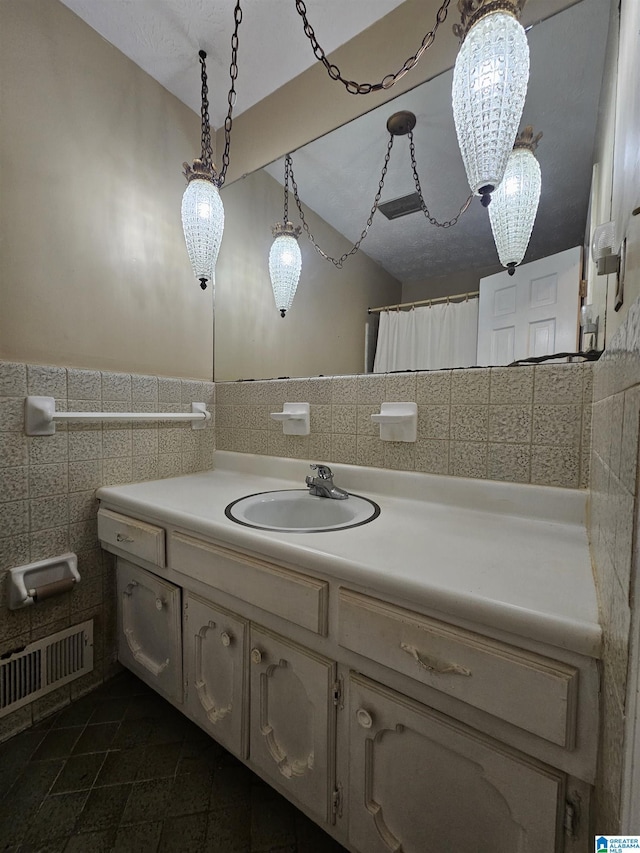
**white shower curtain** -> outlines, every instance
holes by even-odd
[[[474,298],[467,301],[413,308],[408,311],[397,310],[380,312],[380,320],[373,372],[378,373],[405,370],[433,370],[445,368],[468,367],[476,364],[478,311],[478,299]]]

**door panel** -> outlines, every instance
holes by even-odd
[[[247,758],[248,744],[247,720],[248,704],[248,671],[246,657],[248,641],[248,622],[231,613],[189,593],[185,593],[184,630],[187,713],[230,751],[243,758]]]
[[[157,577],[151,573],[122,559],[117,560],[118,624],[118,659],[148,684],[174,702],[182,702],[182,675],[180,613],[180,588]]]
[[[265,630],[251,625],[251,761],[323,821],[331,819],[329,804],[334,782],[335,710],[332,699],[332,688],[335,681],[336,663]]]
[[[576,247],[546,258],[516,267],[515,274],[510,277],[506,271],[480,279],[478,333],[478,365],[501,365],[525,358],[563,352],[575,352],[578,345],[578,324],[579,290],[581,271],[581,247]]]
[[[559,804],[564,792],[564,776],[503,746],[450,719],[365,678],[352,674],[349,687],[350,767],[349,842],[362,853],[427,853],[443,850],[470,853],[550,853],[557,849]]]

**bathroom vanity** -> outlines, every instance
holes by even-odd
[[[119,660],[354,853],[457,851],[461,853],[586,852],[591,841],[590,794],[595,775],[599,697],[598,660],[601,640],[584,520],[586,493],[570,490],[477,481],[335,465],[336,485],[376,501],[381,515],[360,527],[314,533],[283,533],[245,527],[224,516],[227,504],[260,491],[303,488],[308,463],[217,451],[216,470],[167,480],[99,489],[98,531],[102,546],[117,556]]]

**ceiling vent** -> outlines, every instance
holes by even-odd
[[[421,203],[419,193],[412,193],[412,194],[401,197],[378,205],[379,210],[390,220],[421,211]]]

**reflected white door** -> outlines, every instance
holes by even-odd
[[[582,247],[576,247],[548,257],[516,267],[514,276],[509,276],[506,271],[482,278],[480,282],[477,361],[479,365],[502,365],[526,358],[547,355],[559,352],[576,352],[578,347],[580,278],[582,265]]]

